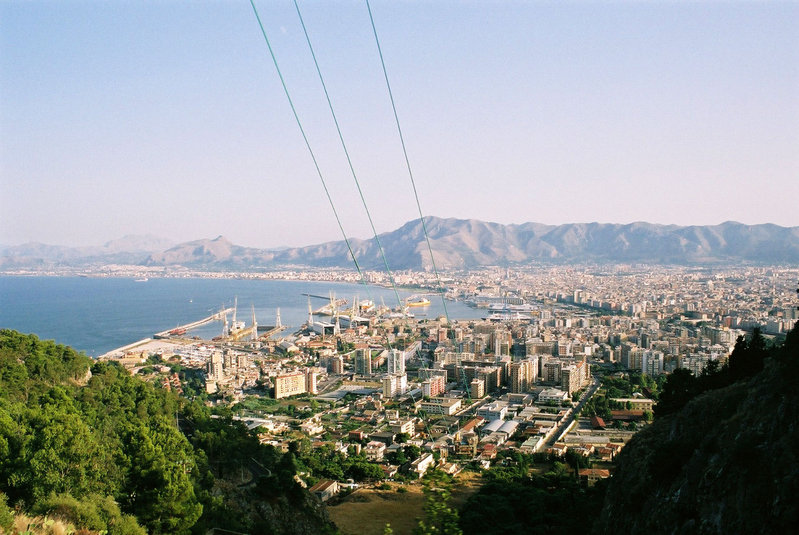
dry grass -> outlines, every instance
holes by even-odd
[[[391,482],[392,490],[366,489],[359,489],[336,505],[327,507],[330,516],[344,535],[382,535],[386,524],[390,524],[395,535],[407,535],[411,534],[419,518],[423,516],[424,497],[420,483],[402,485]],[[470,472],[465,472],[457,477],[452,487],[452,504],[460,508],[468,497],[476,491],[480,484],[480,476]],[[409,491],[402,493],[395,491],[401,485]]]
[[[91,532],[87,530],[76,530],[74,526],[59,519],[50,517],[32,517],[22,514],[16,514],[10,535],[24,534],[35,535],[89,535],[96,532]],[[0,527],[0,534],[6,533]]]
[[[416,524],[416,519],[422,515],[423,511],[424,498],[421,485],[416,484],[404,486],[408,489],[408,493],[399,493],[395,490],[359,489],[338,504],[328,508],[329,515],[344,535],[382,535],[385,525],[390,522],[394,534],[399,535],[410,534]]]

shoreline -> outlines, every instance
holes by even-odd
[[[148,271],[132,271],[122,270],[109,272],[101,271],[68,271],[64,272],[54,271],[26,271],[0,271],[0,277],[41,278],[81,278],[104,279],[132,279],[144,284],[151,279],[199,279],[250,280],[341,283],[372,286],[380,288],[392,289],[392,285],[382,282],[365,282],[360,279],[355,271],[338,270],[326,271],[281,271],[264,273],[246,272],[179,271],[163,273],[155,273]],[[442,292],[437,288],[428,286],[412,285],[396,285],[396,290],[415,292],[421,295],[434,296],[441,296]],[[449,301],[458,301],[450,298],[445,298]],[[426,272],[417,272],[421,274]]]

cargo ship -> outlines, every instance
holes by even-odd
[[[414,295],[406,298],[406,306],[411,307],[425,307],[430,305],[430,300],[423,296]]]

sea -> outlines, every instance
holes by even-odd
[[[253,308],[259,325],[274,325],[279,308],[282,324],[290,327],[287,334],[299,328],[307,321],[309,293],[312,308],[316,310],[329,302],[330,294],[346,299],[350,305],[355,298],[396,306],[397,298],[393,289],[375,286],[330,282],[206,278],[154,278],[144,281],[128,278],[32,276],[0,276],[0,328],[9,328],[67,345],[94,357],[146,338],[150,338],[156,333],[199,320],[237,303],[237,319],[250,326]],[[461,302],[447,301],[446,308],[451,319],[476,319],[485,316],[485,310],[474,309]],[[428,295],[431,305],[410,309],[418,319],[433,319],[445,314],[441,296]],[[208,339],[222,334],[222,321],[214,321],[189,331],[188,335]],[[399,298],[404,299],[419,292],[399,289]]]

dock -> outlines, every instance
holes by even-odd
[[[258,326],[258,337],[267,339],[272,337],[274,335],[286,330],[288,326],[281,325],[277,326]]]
[[[341,298],[337,299],[331,303],[325,305],[318,309],[312,312],[315,315],[325,315],[330,316],[334,315],[335,311],[347,304],[349,302],[345,299]]]
[[[302,293],[300,294],[304,296],[311,297],[326,300],[330,300],[330,297],[328,296],[324,296],[313,294],[306,293]]]
[[[174,333],[186,332],[192,329],[210,322],[223,319],[227,314],[233,312],[235,308],[228,308],[213,314],[212,315],[197,321],[166,330],[155,334],[154,338],[158,339],[171,337],[170,336]]]
[[[275,335],[287,329],[287,326],[279,325],[281,326],[257,326],[257,339],[268,339]],[[253,327],[247,327],[229,334],[226,339],[233,341],[238,341],[252,336],[253,332]]]
[[[249,327],[246,327],[235,331],[231,331],[225,338],[223,335],[223,339],[229,341],[238,341],[249,336],[253,335],[253,326]]]

